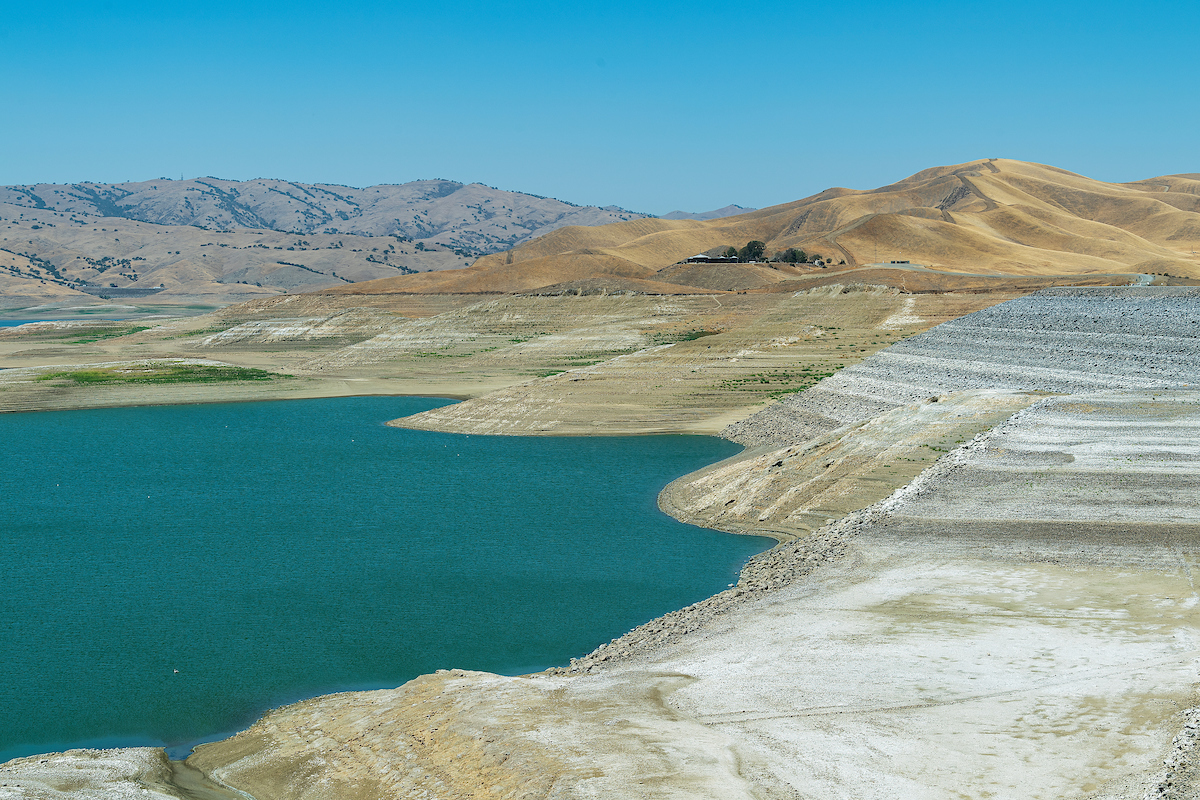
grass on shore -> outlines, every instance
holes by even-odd
[[[694,341],[700,338],[718,335],[724,332],[722,330],[710,329],[694,329],[689,331],[677,332],[656,332],[649,335],[650,343],[655,346],[665,344],[669,344],[690,341]]]
[[[810,388],[823,379],[831,376],[846,365],[825,363],[794,369],[777,369],[754,374],[744,377],[725,379],[718,384],[719,388],[737,391],[764,392],[768,397],[777,398]]]
[[[208,383],[236,381],[261,381],[294,377],[258,369],[233,366],[220,366],[196,364],[151,363],[141,366],[107,367],[47,373],[39,377],[38,381],[65,380],[78,385]]]
[[[151,326],[110,325],[98,324],[94,326],[63,328],[52,328],[16,334],[12,328],[4,329],[8,335],[36,342],[61,341],[66,344],[88,344],[109,339],[117,338],[151,329]]]
[[[136,326],[129,328],[122,328],[114,330],[107,330],[88,334],[83,338],[72,340],[71,344],[82,344],[93,343],[97,341],[125,336],[152,329],[148,326]]]

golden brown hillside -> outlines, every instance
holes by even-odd
[[[989,159],[928,170],[870,192],[835,188],[795,202],[712,221],[641,219],[595,227],[564,227],[512,250],[482,258],[468,269],[390,279],[334,289],[339,292],[390,291],[433,292],[524,291],[605,277],[631,289],[650,283],[729,291],[768,291],[788,288],[793,281],[811,275],[815,268],[770,268],[759,265],[675,266],[687,257],[720,246],[741,246],[752,239],[766,242],[768,255],[795,247],[833,261],[820,275],[900,260],[940,273],[1022,276],[1095,276],[1087,282],[1136,273],[1200,279],[1200,174],[1173,175],[1125,184],[1104,183],[1053,167],[1006,159]]]

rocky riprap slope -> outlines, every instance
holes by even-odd
[[[1200,289],[1185,287],[1132,287],[1128,288],[1053,289],[1016,299],[941,325],[889,347],[860,364],[841,371],[812,389],[785,399],[725,429],[723,436],[750,446],[782,446],[825,435],[845,425],[865,421],[890,410],[951,392],[980,389],[1071,394],[1098,390],[1174,388],[1200,385]]]

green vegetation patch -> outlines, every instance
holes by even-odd
[[[723,380],[717,385],[721,388],[739,391],[761,392],[772,398],[801,391],[811,387],[823,379],[831,376],[841,369],[843,365],[822,364],[809,366],[791,370],[779,369],[753,374],[743,377]]]
[[[143,331],[150,330],[150,326],[135,326],[135,327],[91,333],[86,334],[84,338],[74,340],[70,343],[77,344],[84,344],[129,335]]]
[[[22,332],[18,334],[21,338],[26,338],[41,341],[60,341],[66,344],[75,344],[88,343],[122,336],[150,329],[144,326],[90,325],[67,328],[50,328],[29,332]],[[7,332],[12,333],[17,329],[7,328]]]
[[[212,383],[236,381],[261,381],[294,377],[258,369],[233,366],[192,364],[153,363],[142,366],[126,367],[108,367],[47,373],[39,377],[39,381],[61,380],[70,381],[77,385]]]
[[[182,332],[175,335],[163,337],[163,341],[188,338],[219,333],[229,330],[241,324],[241,322],[229,322],[195,330]]]
[[[563,361],[572,362],[577,366],[581,366],[578,362],[587,362],[581,365],[589,365],[602,362],[621,355],[626,355],[637,351],[633,348],[620,348],[622,349],[599,350],[591,351],[564,356]]]
[[[649,339],[653,345],[669,344],[687,341],[692,341],[704,337],[718,335],[724,332],[720,330],[708,329],[698,329],[684,332],[657,332],[650,335]]]

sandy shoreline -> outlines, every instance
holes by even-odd
[[[12,391],[13,385],[26,383],[47,372],[97,367],[109,363],[137,366],[145,362],[104,362],[100,364],[66,364],[49,367],[0,369],[0,391],[10,390],[0,403],[0,413],[28,413],[45,411],[247,402],[354,397],[419,397],[447,399],[460,403],[511,387],[509,381],[450,381],[434,384],[427,381],[405,381],[392,379],[297,377],[265,385],[258,383],[224,383],[213,385],[186,385],[148,388],[143,386],[91,387],[74,391],[61,391],[53,395],[34,390],[23,398],[19,389]],[[543,435],[560,437],[622,435],[701,435],[718,436],[725,428],[753,413],[753,409],[740,409],[675,427],[660,427],[652,425],[624,425],[615,431],[570,429],[547,431]],[[395,427],[408,427],[401,419],[386,423]],[[205,361],[196,363],[219,364],[224,362]],[[515,435],[498,433],[481,435]],[[453,434],[461,431],[444,430]]]
[[[221,366],[225,363],[211,360],[192,360],[181,362],[165,359],[146,361],[127,361],[56,365],[49,367],[0,369],[0,413],[214,403],[371,396],[420,397],[436,397],[462,401],[494,388],[487,384],[448,381],[438,386],[424,384],[416,386],[388,379],[351,378],[347,379],[302,377],[278,379],[270,382],[232,382],[154,386],[137,385],[86,387],[57,387],[52,394],[35,383],[38,377],[47,373],[110,366],[136,367],[149,363],[192,363]]]

